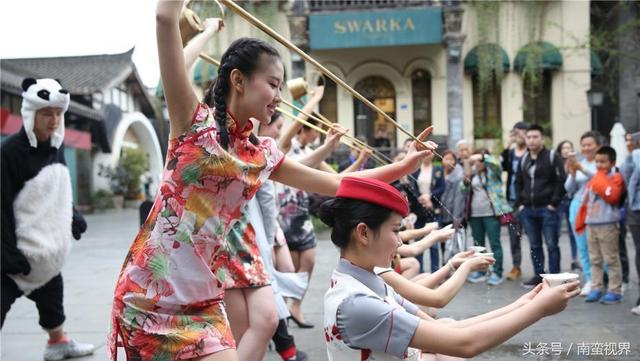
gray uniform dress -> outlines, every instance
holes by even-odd
[[[400,296],[389,286],[384,283],[383,279],[373,273],[354,265],[345,259],[340,259],[336,271],[352,276],[382,298],[393,297],[398,304],[403,307],[406,313],[376,298],[370,297],[364,294],[356,293],[344,299],[338,307],[336,316],[337,326],[344,343],[353,348],[368,349],[389,354],[401,358],[406,352],[420,322],[420,318],[416,316],[418,307]]]

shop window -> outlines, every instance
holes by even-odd
[[[355,130],[356,135],[365,137],[370,145],[373,145],[386,154],[390,154],[392,149],[396,146],[396,129],[394,125],[388,121],[381,115],[372,110],[359,100],[354,98],[354,108]],[[392,118],[395,119],[395,103],[396,95],[394,85],[388,80],[379,76],[370,76],[359,81],[355,86],[355,90],[361,94]]]
[[[319,109],[320,113],[333,122],[338,123],[339,121],[337,118],[337,88],[336,83],[329,79],[325,77],[325,88],[323,97],[319,104]]]
[[[533,124],[539,124],[544,130],[546,135],[552,138],[551,115],[551,73],[545,70],[537,79],[533,79],[529,76],[524,76],[524,84],[523,95],[524,99],[523,104],[524,121]]]
[[[432,113],[431,84],[431,77],[428,71],[421,69],[417,69],[411,74],[412,88],[413,118],[413,129],[416,134],[432,124],[431,111]]]

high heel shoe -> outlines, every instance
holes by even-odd
[[[305,322],[298,320],[295,316],[291,315],[287,318],[287,324],[289,324],[289,320],[293,320],[297,325],[299,328],[306,329],[313,328],[314,326],[313,324]]]

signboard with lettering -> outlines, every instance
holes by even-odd
[[[309,28],[310,48],[314,50],[408,45],[429,44],[442,43],[442,12],[440,7],[405,10],[372,11],[364,12],[351,12],[316,14],[309,15]]]

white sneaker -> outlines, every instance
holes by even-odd
[[[79,343],[72,339],[71,338],[68,342],[52,344],[48,344],[45,350],[44,357],[44,361],[57,361],[69,358],[78,357],[89,355],[94,353],[95,349],[95,346],[91,344],[87,344]]]
[[[640,316],[640,305],[638,305],[631,309],[631,313],[637,316]]]
[[[580,294],[579,295],[583,297],[586,297],[591,291],[591,283],[589,282],[587,283],[585,283],[581,290]]]

